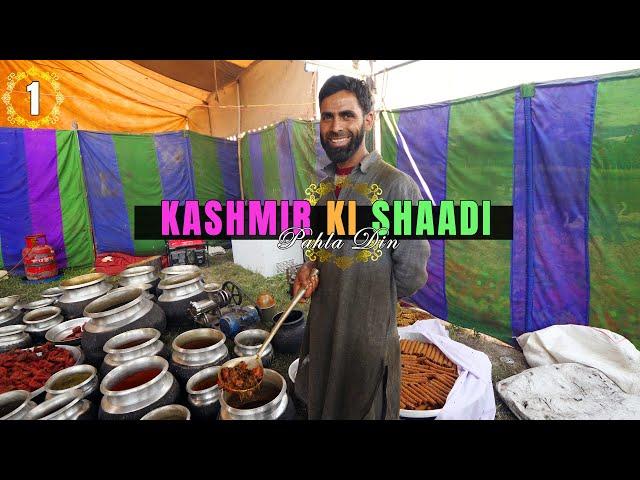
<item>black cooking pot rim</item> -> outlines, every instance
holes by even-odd
[[[288,318],[284,321],[283,326],[285,325],[289,326],[294,325],[300,322],[304,319],[304,312],[300,310],[292,310]],[[284,313],[284,311],[276,313],[273,318],[273,323],[277,323],[279,319]]]

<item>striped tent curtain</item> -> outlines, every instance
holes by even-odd
[[[55,249],[57,263],[60,268],[91,264],[94,258],[90,221],[82,175],[78,175],[82,168],[79,152],[77,133],[72,131],[38,130],[6,128],[0,128],[0,266],[11,268],[21,261],[26,235],[45,232],[47,243]],[[20,266],[13,272],[22,274],[24,269]]]
[[[493,205],[514,205],[514,240],[431,241],[432,254],[427,266],[429,281],[412,299],[439,317],[505,339],[556,324],[579,324],[606,328],[622,334],[640,347],[640,197],[637,193],[640,177],[640,71],[627,74],[531,85],[465,100],[390,112],[436,202],[446,199],[491,200]],[[384,159],[418,180],[392,121],[382,123],[382,151]]]

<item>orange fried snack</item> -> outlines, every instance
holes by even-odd
[[[434,345],[414,340],[400,339],[401,353],[401,377],[400,408],[410,410],[438,409],[443,407],[450,392],[458,376],[457,366],[444,355],[442,351]]]

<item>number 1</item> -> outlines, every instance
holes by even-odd
[[[30,113],[33,117],[39,115],[39,81],[34,81],[26,87],[27,92],[31,93],[30,109]]]

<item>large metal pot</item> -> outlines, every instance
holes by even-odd
[[[22,310],[14,307],[4,307],[0,309],[0,327],[4,327],[12,325],[17,325],[22,322],[23,314]]]
[[[0,327],[0,353],[7,352],[16,349],[29,347],[32,343],[30,335],[26,331],[26,325],[10,325],[8,326]]]
[[[220,365],[229,359],[229,354],[228,349],[225,344],[226,338],[221,331],[209,328],[201,328],[185,332],[177,336],[172,343],[172,354],[170,362],[171,371],[178,379],[182,385],[185,385],[191,376],[200,371],[208,367]],[[201,342],[210,344],[201,348],[195,348],[191,346],[194,342]]]
[[[237,394],[223,391],[220,400],[221,409],[219,417],[223,420],[263,420],[292,419],[295,413],[295,410],[287,395],[287,385],[285,380],[280,374],[273,370],[265,369],[262,383],[260,388],[251,399],[245,402],[240,402]]]
[[[101,401],[99,415],[99,419],[137,420],[158,407],[175,403],[179,393],[179,387],[172,374],[168,371],[169,367],[167,360],[158,356],[138,358],[117,367],[107,374],[100,384],[100,391],[104,395]],[[157,375],[141,385],[129,389],[116,391],[111,389],[125,379],[138,372],[147,370],[161,370]]]
[[[167,278],[167,277],[186,274],[188,273],[199,272],[202,270],[196,265],[176,265],[174,266],[167,267],[161,270],[160,274],[160,278],[163,280]]]
[[[184,406],[175,404],[160,407],[148,413],[141,418],[141,420],[190,420],[191,416],[189,409]]]
[[[168,327],[171,329],[176,329],[193,326],[194,322],[188,313],[190,302],[208,298],[208,294],[204,289],[204,282],[202,277],[202,273],[199,271],[167,277],[158,284],[158,288],[163,292],[158,298],[158,303],[166,313]]]
[[[69,392],[77,390],[82,393],[82,397],[94,402],[99,399],[98,383],[99,385],[97,369],[90,365],[76,365],[62,370],[51,376],[44,386],[46,393],[45,399],[48,400],[56,396],[65,394]],[[89,376],[86,379],[79,383],[67,388],[59,388],[60,383],[73,376],[80,374],[85,374]]]
[[[239,333],[235,336],[234,341],[235,342],[234,353],[237,357],[248,356],[253,356],[257,355],[258,351],[268,336],[270,332],[259,329],[250,329]],[[270,366],[274,356],[274,351],[272,346],[270,343],[261,354],[261,359],[264,367],[267,368]]]
[[[32,310],[25,314],[23,318],[23,322],[27,327],[25,331],[34,336],[41,338],[45,337],[47,331],[64,321],[61,309],[55,306],[46,307]]]
[[[159,281],[159,277],[154,266],[138,266],[125,269],[120,274],[119,286],[128,286],[136,284],[154,284],[154,288],[157,284],[157,281]]]
[[[203,419],[217,419],[220,409],[220,405],[219,401],[221,390],[217,383],[217,377],[221,367],[215,366],[206,368],[191,376],[186,385],[187,400],[189,406],[195,417]],[[197,388],[201,382],[207,380],[214,383],[206,388]]]
[[[58,305],[69,319],[83,316],[84,308],[94,300],[112,290],[112,285],[106,281],[108,277],[102,273],[91,273],[71,278],[60,283],[60,287],[64,292],[58,301]]]
[[[55,305],[57,302],[56,298],[40,298],[40,299],[25,303],[20,303],[15,305],[14,308],[29,311],[39,309],[44,307],[51,306]]]
[[[55,396],[50,399],[45,401],[28,412],[24,419],[27,420],[72,420],[89,419],[92,415],[91,402],[84,399],[82,391],[74,390],[64,394]]]
[[[31,400],[31,393],[25,390],[14,390],[1,394],[0,395],[0,420],[19,420],[24,418],[30,410],[36,407],[37,404]]]
[[[167,359],[170,355],[170,348],[160,340],[161,332],[153,328],[141,328],[122,333],[113,337],[105,343],[103,349],[106,355],[100,369],[100,375],[104,376],[115,368],[129,361],[148,356],[153,356],[157,355]]]
[[[81,327],[79,328],[84,329],[84,325],[90,320],[88,317],[81,317],[65,321],[48,330],[45,335],[46,340],[57,345],[81,345],[81,336],[73,339],[67,340],[67,337],[71,335],[74,328]]]
[[[147,283],[133,283],[126,286],[126,287],[130,287],[139,288],[143,291],[143,296],[148,299],[155,302],[157,299],[155,293],[156,289],[154,285]],[[125,288],[125,286],[122,286],[118,288]]]
[[[145,298],[141,289],[133,287],[124,287],[115,290],[93,301],[85,308],[84,314],[91,319],[84,325],[84,332],[82,336],[81,344],[89,362],[97,365],[102,362],[106,354],[103,349],[106,342],[111,338],[123,332],[140,328],[154,328],[163,333],[166,323],[164,312],[153,302]]]

